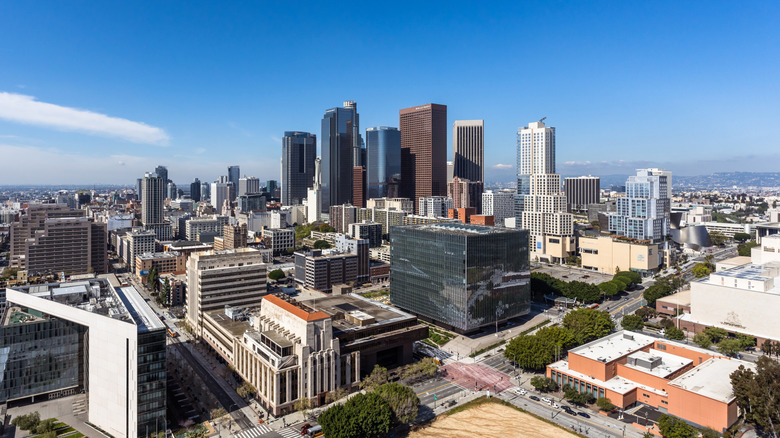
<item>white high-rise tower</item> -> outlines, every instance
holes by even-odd
[[[551,262],[559,262],[568,257],[575,248],[574,240],[573,217],[567,210],[565,194],[561,191],[561,176],[555,173],[555,127],[546,127],[542,119],[518,130],[517,183],[517,190],[515,210],[517,223],[519,227],[529,230],[529,239],[530,255],[532,260],[547,260]]]

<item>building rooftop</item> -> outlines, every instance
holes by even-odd
[[[600,362],[607,363],[654,344],[655,338],[650,336],[634,332],[626,331],[620,331],[570,350],[570,352]]]
[[[727,268],[745,265],[751,263],[751,257],[747,256],[737,256],[726,259],[717,262],[717,266],[723,266]]]
[[[755,364],[735,359],[719,358],[715,357],[708,360],[684,374],[669,382],[669,385],[677,387],[721,402],[728,403],[734,398],[732,385],[729,376],[734,371],[741,365],[747,368],[755,370]]]
[[[327,314],[296,300],[290,298],[283,294],[264,295],[263,299],[283,309],[301,319],[307,321],[314,321],[329,318]]]
[[[356,294],[348,295],[336,295],[305,301],[306,304],[332,317],[332,325],[334,329],[334,334],[339,331],[344,332],[357,329],[366,326],[359,321],[369,321],[373,319],[372,324],[382,324],[415,317],[397,309],[362,297]]]
[[[174,258],[179,257],[182,253],[175,251],[168,251],[166,252],[150,252],[137,255],[137,259],[144,260],[155,260],[169,258]]]
[[[239,338],[245,331],[252,329],[250,322],[247,318],[233,318],[227,315],[224,310],[220,309],[221,310],[214,310],[206,313],[207,317],[211,318],[215,323],[222,327],[232,335]]]
[[[678,356],[650,348],[649,352],[638,351],[629,355],[625,366],[630,368],[662,378],[666,378],[672,374],[693,363],[691,359]]]
[[[475,234],[480,235],[514,233],[518,231],[517,229],[505,228],[499,228],[495,227],[469,224],[455,223],[437,223],[433,224],[407,225],[403,227],[406,228],[435,231],[444,233],[462,235],[471,235]]]
[[[658,299],[657,302],[660,301],[667,304],[683,306],[683,307],[691,305],[691,293],[690,289],[689,289]]]
[[[209,248],[213,247],[209,244],[196,241],[189,241],[184,240],[180,241],[176,241],[169,243],[168,247],[173,249],[178,248],[187,249],[192,247],[197,248]]]
[[[165,327],[156,314],[146,303],[137,290],[131,286],[120,287],[118,281],[112,273],[98,278],[75,282],[55,283],[22,287],[12,289],[19,292],[26,293],[35,297],[53,301],[76,308],[133,324],[137,326],[139,332],[144,332]],[[3,322],[10,322],[7,317]]]

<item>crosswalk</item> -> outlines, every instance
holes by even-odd
[[[243,430],[235,434],[234,433],[234,437],[239,438],[258,438],[263,435],[272,431],[270,427],[264,424],[257,426],[250,429]]]
[[[258,438],[273,431],[269,426],[264,424],[262,425],[256,426],[250,429],[243,430],[233,435],[236,438]],[[275,432],[283,438],[295,438],[300,437],[301,434],[300,431],[293,428],[286,428]]]

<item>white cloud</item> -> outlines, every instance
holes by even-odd
[[[514,166],[509,164],[497,164],[491,167],[495,168],[493,169],[502,170],[506,170],[514,168]]]
[[[160,128],[133,121],[84,110],[36,101],[33,96],[4,92],[0,92],[0,119],[23,123],[91,134],[121,138],[130,142],[160,145],[167,145],[169,140],[167,133]]]

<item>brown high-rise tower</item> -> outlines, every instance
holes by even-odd
[[[447,105],[429,104],[399,110],[399,124],[401,132],[401,183],[400,192],[401,196],[412,199],[417,210],[420,198],[431,196],[445,196],[447,189],[446,163],[447,159]]]

